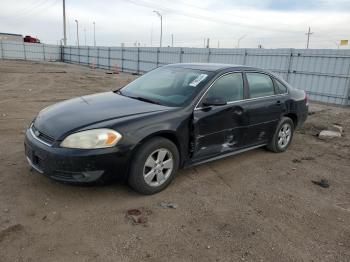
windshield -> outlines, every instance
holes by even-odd
[[[154,70],[140,77],[127,85],[120,90],[120,94],[126,96],[141,100],[160,104],[168,106],[181,106],[192,99],[209,79],[209,72],[184,68],[166,67],[162,67]]]

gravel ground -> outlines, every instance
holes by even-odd
[[[24,156],[23,143],[25,128],[38,111],[48,105],[69,98],[117,88],[132,80],[135,76],[126,74],[112,75],[103,70],[97,70],[66,64],[0,60],[0,261],[175,261],[350,261],[350,109],[316,104],[311,105],[312,112],[303,128],[299,129],[289,150],[281,155],[260,149],[181,171],[171,185],[163,192],[150,196],[137,195],[125,185],[118,183],[105,186],[74,186],[56,182],[34,172],[30,172]],[[317,133],[333,124],[340,124],[344,130],[343,137],[328,141],[319,140]],[[140,224],[135,224],[126,217],[126,210],[139,207],[144,215]],[[325,188],[314,185],[311,180],[327,179],[331,187]],[[160,202],[170,202],[176,204],[175,208],[159,207]]]

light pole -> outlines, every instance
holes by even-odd
[[[94,47],[96,47],[96,41],[95,28],[95,21],[93,22],[94,30]]]
[[[154,11],[156,10],[152,11],[157,14],[159,16],[161,24],[160,25],[160,47],[162,47],[162,16],[159,11]]]
[[[237,42],[237,48],[239,48],[240,42],[242,39],[246,37],[246,35],[244,35],[240,37]]]
[[[151,31],[151,40],[150,38],[151,42],[151,47],[153,47],[153,24],[152,22]]]
[[[77,45],[79,48],[79,28],[78,30],[79,25],[78,20],[75,19],[76,25],[77,40]]]
[[[65,4],[65,0],[63,0],[63,35],[64,33],[63,37],[64,35],[63,40],[64,46],[68,45],[67,44],[66,28],[66,19]]]
[[[84,28],[84,45],[87,46],[86,37],[86,28]]]

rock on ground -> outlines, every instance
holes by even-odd
[[[341,133],[336,131],[326,130],[324,130],[320,132],[319,137],[320,139],[325,140],[334,138],[338,138],[341,137]]]

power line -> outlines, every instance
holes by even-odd
[[[11,13],[9,17],[3,16],[5,17],[0,17],[1,20],[6,19],[14,20],[13,19],[24,17],[23,16],[23,15],[27,16],[28,12],[30,12],[37,8],[38,8],[46,4],[51,0],[44,0],[39,2],[38,2],[33,5],[26,6],[26,7],[16,11],[16,12],[12,14]]]
[[[220,24],[225,24],[229,26],[235,26],[235,27],[239,26],[247,28],[257,29],[269,32],[276,32],[283,33],[287,32],[289,28],[269,28],[256,25],[252,25],[246,24],[239,22],[230,22],[226,20],[215,18],[211,16],[207,16],[198,14],[186,14],[178,11],[178,9],[170,8],[169,7],[163,8],[159,8],[158,6],[158,9],[167,12],[187,17],[200,20],[204,20],[207,22],[212,22]],[[155,3],[148,3],[144,1],[136,0],[126,0],[129,2],[135,5],[140,6],[146,8],[153,9],[155,5],[159,5],[159,2]],[[298,33],[304,32],[302,31],[292,31]]]
[[[23,15],[17,17],[19,18],[4,18],[12,21],[10,22],[12,23],[6,23],[9,24],[14,25],[22,23],[24,20],[25,24],[29,18],[30,19],[32,20],[35,14],[41,13],[51,8],[57,4],[59,0],[46,0],[42,5],[33,7],[27,12]]]

